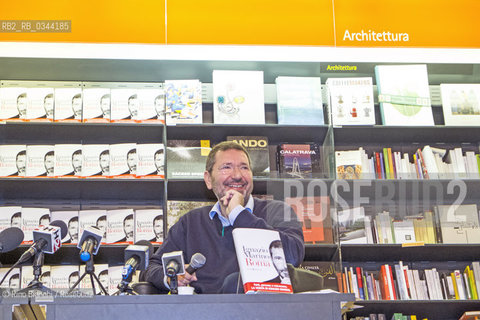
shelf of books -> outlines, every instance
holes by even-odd
[[[184,214],[193,208],[214,203],[215,195],[204,187],[203,174],[207,154],[217,142],[228,140],[236,141],[246,147],[251,154],[255,196],[286,201],[294,209],[303,226],[306,248],[304,267],[324,275],[326,287],[354,294],[364,307],[351,315],[409,313],[433,319],[455,319],[474,306],[480,287],[479,251],[480,239],[479,207],[480,181],[480,72],[477,64],[394,64],[354,63],[359,70],[334,71],[326,66],[348,64],[324,62],[159,61],[91,60],[27,59],[30,64],[62,65],[54,79],[50,76],[39,82],[41,71],[23,74],[22,81],[12,78],[12,67],[21,66],[22,58],[0,58],[0,65],[8,65],[6,71],[1,72],[0,101],[0,191],[3,229],[17,222],[27,232],[45,215],[65,221],[73,231],[63,241],[75,243],[75,235],[86,226],[107,224],[105,243],[98,258],[100,263],[114,267],[121,263],[124,246],[138,240],[151,240],[159,244],[170,227]],[[59,263],[76,264],[76,247],[66,244],[59,255],[48,259],[52,267]],[[11,264],[26,247],[21,247],[2,257],[2,263]],[[76,70],[82,65],[90,66],[90,72]],[[56,79],[75,79],[64,82]]]

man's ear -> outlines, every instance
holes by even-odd
[[[209,172],[207,171],[205,171],[204,174],[204,180],[207,187],[207,189],[212,190],[212,185],[211,176]]]

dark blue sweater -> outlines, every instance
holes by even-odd
[[[151,258],[149,266],[145,274],[145,279],[161,289],[165,289],[163,282],[164,277],[161,256],[166,253],[179,250],[183,251],[185,263],[189,263],[193,254],[200,252],[206,257],[206,264],[196,272],[198,281],[192,282],[191,286],[200,289],[202,293],[217,293],[221,287],[226,276],[239,270],[231,231],[235,228],[250,228],[273,229],[279,231],[287,262],[297,266],[304,260],[304,245],[301,225],[291,207],[279,201],[269,201],[254,199],[254,207],[253,214],[246,210],[242,211],[236,219],[234,225],[225,228],[222,237],[222,224],[217,215],[211,220],[209,216],[211,206],[194,209],[185,215],[169,230],[167,239]]]

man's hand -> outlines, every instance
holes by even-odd
[[[192,275],[187,272],[184,272],[186,273],[182,275],[178,275],[177,280],[178,278],[178,286],[186,286],[190,284],[190,283],[198,280],[195,273],[192,274]],[[185,267],[186,269],[188,266],[188,264],[186,264]]]
[[[228,190],[225,195],[220,200],[220,204],[222,212],[223,215],[227,218],[228,218],[230,213],[235,207],[239,205],[244,206],[244,199],[243,195],[239,192],[235,190]]]

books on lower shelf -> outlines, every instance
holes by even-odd
[[[168,167],[167,176],[170,179],[203,179],[206,159],[211,149],[210,140],[169,140],[167,143],[167,163]]]
[[[406,126],[433,126],[434,122],[431,107],[427,69],[427,65],[378,65],[374,67],[379,95],[380,109],[382,117],[382,121],[384,125]]]

